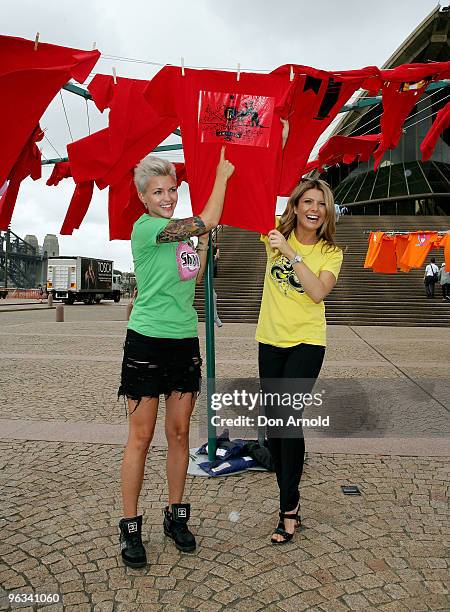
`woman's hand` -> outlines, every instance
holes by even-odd
[[[225,144],[221,149],[220,159],[217,167],[216,174],[217,178],[221,178],[226,182],[230,178],[233,173],[235,169],[234,165],[232,163],[225,159]]]
[[[295,255],[294,251],[287,242],[284,236],[277,230],[273,228],[268,234],[269,244],[272,249],[277,249],[280,253],[286,257],[291,260]]]
[[[285,146],[289,135],[289,123],[288,119],[279,118],[283,126],[282,131],[282,148],[284,149]]]

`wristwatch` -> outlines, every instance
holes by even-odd
[[[294,258],[290,260],[289,261],[290,264],[293,265],[297,263],[301,263],[303,260],[302,256],[298,254],[295,254]]]

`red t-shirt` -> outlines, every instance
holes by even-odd
[[[221,223],[266,233],[273,228],[279,176],[281,165],[281,137],[282,125],[279,118],[287,113],[285,106],[292,84],[284,75],[270,75],[242,73],[238,82],[236,73],[208,70],[185,70],[184,78],[179,67],[165,66],[150,82],[144,94],[155,111],[163,117],[172,118],[180,124],[193,213],[198,215],[203,209],[211,193],[219,160],[221,145],[226,144],[226,158],[237,168],[228,183]]]
[[[44,134],[38,124],[23,148],[18,158],[9,173],[9,184],[6,190],[0,198],[0,230],[7,230],[11,220],[21,183],[28,175],[34,180],[41,178],[41,154],[36,142],[42,140]]]
[[[290,100],[288,115],[284,117],[289,119],[289,137],[283,151],[282,172],[278,195],[285,196],[290,195],[304,173],[309,156],[319,137],[336,116],[342,107],[357,89],[362,87],[369,88],[375,87],[372,82],[378,83],[377,78],[380,71],[375,67],[369,67],[358,70],[335,72],[329,72],[312,68],[307,66],[293,65],[294,77],[292,94]],[[270,74],[283,76],[289,80],[291,71],[291,65],[283,65]]]
[[[306,168],[318,168],[322,169],[326,165],[335,165],[336,163],[351,164],[357,157],[360,162],[368,161],[380,138],[379,134],[374,135],[356,136],[352,137],[348,136],[332,136],[319,150],[318,156],[317,160],[308,164]]]
[[[450,127],[450,102],[448,102],[437,114],[435,119],[432,125],[421,144],[420,147],[422,154],[422,160],[427,161],[431,156],[436,146],[440,134],[445,130]]]
[[[52,172],[49,178],[46,183],[49,186],[57,186],[62,179],[68,178],[72,176],[69,162],[59,162],[54,165]]]
[[[143,92],[149,81],[134,79],[118,78],[115,86],[112,76],[96,75],[88,87],[99,110],[110,108],[108,128],[86,137],[68,145],[68,152],[74,178],[78,182],[94,179],[100,188],[117,183],[144,157],[169,136],[177,126],[177,121],[167,117],[162,117],[153,111],[143,96]]]
[[[396,147],[402,134],[402,126],[409,114],[420,99],[430,82],[441,79],[450,77],[450,62],[432,62],[428,64],[407,64],[399,66],[391,70],[386,70],[381,73],[383,81],[382,92],[383,113],[380,121],[382,135],[380,144],[374,154],[376,160],[374,168],[376,170],[385,152]]]
[[[3,93],[0,99],[0,112],[2,119],[2,149],[0,169],[0,186],[4,183],[44,112],[61,87],[72,78],[80,82],[84,82],[100,56],[99,50],[85,51],[42,43],[34,51],[34,42],[20,38],[5,36],[0,36],[0,86]]]

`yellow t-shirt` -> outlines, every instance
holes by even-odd
[[[265,243],[268,260],[266,268],[262,301],[256,333],[256,341],[284,348],[303,343],[326,346],[326,331],[325,306],[323,301],[317,304],[305,293],[288,259],[280,254],[273,258],[274,252],[269,245],[267,236],[261,236],[261,240]],[[338,248],[327,248],[325,241],[321,240],[314,245],[304,245],[298,242],[294,231],[288,237],[288,242],[295,252],[302,256],[306,265],[318,277],[322,270],[331,271],[337,280],[339,274],[343,258],[342,250]]]

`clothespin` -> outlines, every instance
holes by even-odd
[[[290,67],[290,81],[292,82],[294,79],[294,70],[292,64]]]
[[[181,73],[184,78],[185,75],[185,70],[184,61],[184,57],[181,57]]]
[[[117,79],[116,68],[114,67],[112,67],[112,72],[114,85],[117,85]]]
[[[93,50],[97,49],[96,48],[96,43],[94,40],[92,47]]]
[[[240,81],[240,63],[238,63],[237,66],[237,81]]]
[[[36,34],[34,45],[34,51],[37,51],[39,42],[39,39],[40,35],[38,31]]]

